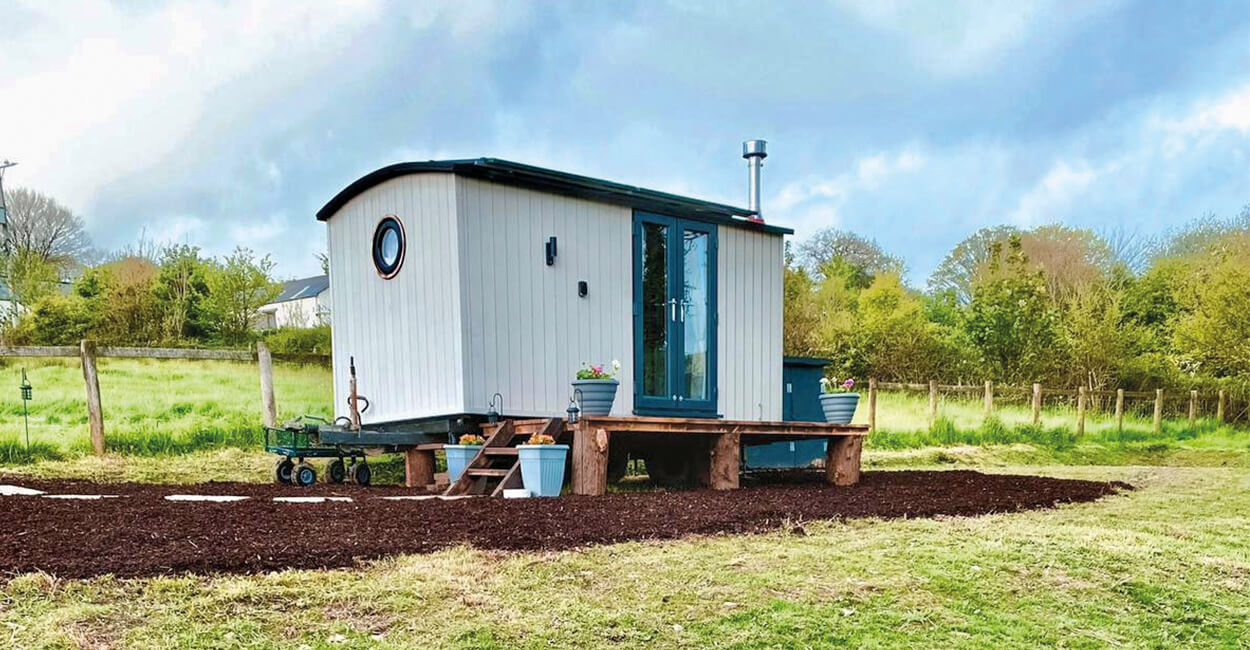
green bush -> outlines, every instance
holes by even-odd
[[[331,331],[329,325],[322,325],[311,328],[298,328],[290,327],[267,330],[261,334],[261,339],[268,345],[272,352],[279,354],[329,354],[331,350]]]

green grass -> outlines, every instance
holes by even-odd
[[[0,590],[0,629],[12,647],[428,648],[595,647],[781,648],[1214,647],[1245,647],[1250,594],[1250,468],[1011,467],[1005,469],[1071,477],[1128,480],[1140,489],[1102,501],[1035,512],[968,518],[803,523],[804,536],[789,529],[771,534],[698,538],[660,543],[631,543],[543,554],[483,552],[462,548],[371,563],[353,570],[280,572],[256,576],[180,577],[139,580],[62,581],[40,573],[11,579]]]
[[[1062,459],[1063,453],[1093,446],[1133,453],[1145,450],[1164,451],[1179,449],[1244,450],[1250,448],[1250,436],[1244,431],[1208,418],[1199,419],[1192,428],[1185,419],[1164,419],[1161,433],[1154,433],[1152,419],[1132,410],[1126,413],[1123,429],[1119,429],[1111,413],[1092,409],[1088,412],[1084,436],[1076,434],[1076,410],[1068,406],[1051,406],[1043,410],[1040,424],[1033,426],[1031,409],[1021,404],[997,404],[992,417],[986,418],[982,401],[943,396],[939,403],[939,417],[931,428],[928,423],[928,396],[916,393],[883,392],[878,395],[878,431],[866,441],[866,448],[888,450],[922,449],[930,447],[975,445],[979,446],[1027,444],[1057,453],[1055,459]],[[861,405],[855,422],[867,423],[867,409]]]
[[[119,454],[155,456],[229,447],[256,448],[262,443],[258,372],[254,364],[243,362],[100,359],[99,372],[107,448]],[[11,389],[0,389],[0,463],[18,462],[3,450],[25,442],[22,403],[17,388],[23,366],[34,388],[34,398],[29,404],[30,438],[34,446],[30,455],[37,458],[84,454],[90,451],[84,383],[79,362],[74,359],[10,359],[0,364],[0,382],[11,384]],[[274,381],[281,421],[308,413],[326,418],[331,413],[332,379],[327,367],[276,364]]]

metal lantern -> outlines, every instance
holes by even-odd
[[[575,424],[579,422],[581,409],[579,407],[579,401],[581,397],[581,393],[580,389],[575,389],[573,395],[570,399],[570,404],[566,410],[567,416],[567,420],[569,424]]]
[[[25,436],[27,449],[30,445],[28,411],[28,403],[33,397],[33,388],[27,377],[26,371],[23,367],[22,372],[22,380],[20,386],[20,391],[23,402],[23,412],[25,427]]]
[[[500,418],[500,411],[503,405],[503,398],[501,394],[497,392],[492,397],[488,406],[487,417],[489,423],[497,423]],[[498,408],[496,405],[498,402]]]

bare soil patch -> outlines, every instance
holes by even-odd
[[[1065,503],[1089,502],[1131,487],[1126,484],[959,471],[886,471],[865,473],[859,485],[841,488],[818,483],[766,485],[725,492],[701,491],[616,493],[598,497],[511,500],[476,498],[453,500],[393,501],[375,497],[418,493],[409,489],[319,485],[308,490],[276,485],[219,483],[182,486],[0,478],[0,482],[36,488],[50,493],[119,494],[125,498],[90,501],[59,500],[24,496],[0,497],[0,575],[42,571],[64,578],[83,578],[106,574],[131,577],[186,573],[257,572],[289,568],[336,568],[395,554],[429,552],[463,543],[484,549],[542,551],[638,540],[672,539],[690,535],[753,533],[811,520],[982,515],[1045,508]],[[164,500],[166,494],[244,494],[255,498],[229,503],[181,503]],[[343,495],[355,501],[308,504],[275,503],[270,496]]]

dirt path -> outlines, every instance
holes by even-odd
[[[452,500],[393,501],[379,497],[415,493],[407,489],[318,486],[310,490],[254,484],[213,484],[180,486],[36,480],[0,477],[0,481],[53,493],[116,494],[121,498],[84,501],[25,496],[0,496],[0,575],[40,570],[62,577],[79,578],[107,574],[130,577],[189,572],[255,572],[287,568],[333,568],[394,554],[428,552],[462,543],[486,549],[549,550],[644,539],[668,539],[691,535],[766,531],[793,522],[835,518],[974,515],[1051,507],[1055,504],[1091,501],[1130,487],[1124,484],[958,471],[866,472],[861,483],[847,489],[818,484],[763,486],[728,492],[699,491],[619,493],[598,497],[507,500],[479,498]],[[166,495],[187,493],[248,495],[250,499],[227,503],[182,503],[165,500]],[[337,495],[354,497],[352,502],[274,503],[272,496]]]

